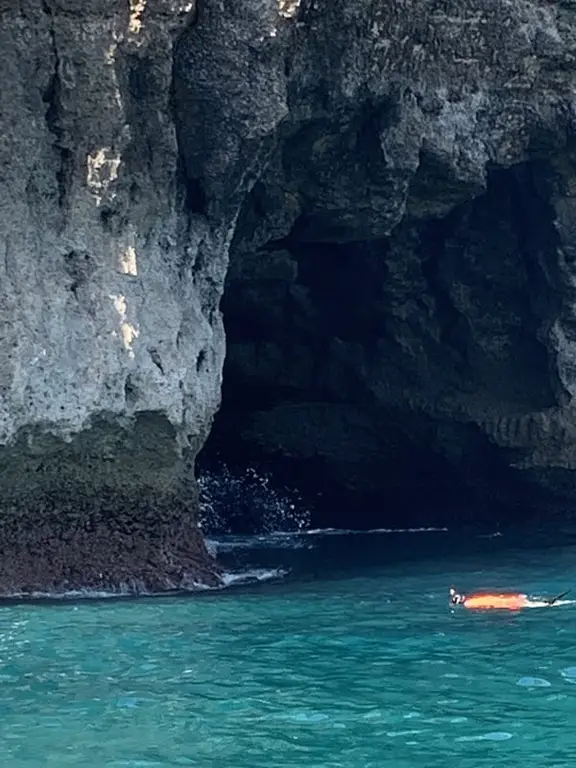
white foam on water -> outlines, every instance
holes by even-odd
[[[204,542],[207,550],[211,557],[215,558],[219,550],[219,545],[217,541],[205,537]]]
[[[517,681],[517,685],[525,687],[533,688],[542,687],[550,687],[551,683],[547,680],[542,678],[527,676],[521,678]]]
[[[268,569],[260,568],[255,568],[237,572],[227,572],[222,575],[222,584],[225,587],[241,584],[255,583],[284,578],[288,572],[286,569],[278,568],[272,568]]]
[[[198,592],[213,591],[218,589],[221,587],[208,585],[201,582],[193,581],[186,585],[185,591],[194,592]]]
[[[232,571],[223,573],[220,580],[220,584],[213,586],[193,580],[187,581],[182,585],[163,591],[149,591],[136,584],[122,584],[116,589],[105,590],[95,589],[66,590],[53,592],[35,591],[27,593],[17,592],[6,595],[6,599],[27,601],[28,600],[82,600],[155,597],[169,597],[175,594],[215,591],[220,591],[229,587],[244,584],[259,583],[283,578],[288,574],[288,570],[281,568],[254,568],[236,572]]]
[[[44,599],[57,600],[97,599],[169,594],[178,588],[176,584],[167,583],[166,591],[151,592],[146,589],[143,582],[137,578],[120,583],[117,587],[106,589],[93,588],[65,589],[51,591],[35,590],[28,592],[15,592],[2,596],[5,598],[23,600],[40,600]]]
[[[455,739],[456,742],[492,741],[505,741],[513,738],[513,734],[508,732],[493,731],[486,734],[473,736],[460,736]]]
[[[571,666],[562,669],[560,673],[563,678],[567,681],[572,683],[576,683],[576,666]]]
[[[219,553],[229,552],[237,550],[262,548],[271,549],[312,549],[315,544],[284,534],[268,534],[264,535],[244,536],[237,536],[227,535],[219,537],[212,537],[205,539],[208,550],[214,557]]]
[[[329,715],[319,712],[308,712],[304,711],[302,712],[286,713],[283,718],[300,723],[313,723],[322,722],[330,719]]]
[[[147,596],[149,593],[144,590],[140,590],[136,592],[120,588],[113,590],[83,589],[56,591],[46,591],[16,592],[5,595],[3,598],[13,600],[54,600],[103,599],[133,596]]]
[[[269,533],[249,535],[217,534],[205,537],[206,546],[211,555],[215,557],[220,553],[231,552],[236,550],[264,548],[269,549],[313,549],[316,545],[314,540],[327,536],[374,535],[437,533],[448,532],[449,528],[426,527],[422,528],[383,528],[364,530],[329,528],[294,531],[276,531]]]
[[[410,528],[377,528],[364,530],[331,528],[319,529],[309,529],[301,532],[295,535],[356,535],[379,534],[406,534],[421,533],[448,532],[449,529],[445,527],[412,527]]]

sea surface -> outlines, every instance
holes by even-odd
[[[576,585],[576,538],[572,531],[534,532],[509,531],[502,535],[458,534],[442,531],[352,533],[332,532],[213,538],[211,544],[229,564],[228,588],[215,593],[139,599],[93,599],[5,603],[0,606],[0,765],[4,768],[143,768],[181,766],[204,768],[497,768],[573,768],[576,763],[576,605],[504,615],[450,611],[447,597],[451,584],[463,591],[487,587],[525,590],[537,594],[554,594]]]

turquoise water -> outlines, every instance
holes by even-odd
[[[304,537],[274,547],[248,540],[238,549],[242,567],[281,565],[293,570],[283,581],[187,598],[16,605],[0,607],[0,765],[12,768],[39,766],[127,767],[194,766],[201,768],[364,768],[379,767],[474,768],[481,766],[573,767],[576,744],[576,605],[509,616],[451,613],[447,606],[447,587],[498,586],[553,594],[576,583],[576,544],[515,546],[507,537],[462,541],[442,533],[395,535]]]

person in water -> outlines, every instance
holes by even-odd
[[[528,608],[539,608],[570,604],[576,602],[573,600],[562,600],[568,594],[568,590],[552,598],[546,598],[534,599],[523,593],[477,593],[469,595],[459,594],[451,587],[450,592],[450,602],[451,606],[461,605],[465,608],[475,610],[507,610],[516,611]]]

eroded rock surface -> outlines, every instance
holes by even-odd
[[[352,525],[444,519],[458,515],[502,515],[502,504],[524,517],[536,506],[575,499],[575,441],[574,252],[574,85],[576,81],[576,5],[572,3],[406,0],[309,1],[300,4],[284,63],[289,112],[280,127],[268,166],[245,201],[237,224],[223,309],[228,340],[223,407],[209,445],[208,457],[262,461],[325,493],[319,523]]]
[[[195,525],[196,491],[189,471],[219,401],[224,340],[216,295],[205,287],[206,270],[195,270],[196,260],[210,256],[212,274],[225,273],[226,249],[220,235],[203,220],[191,225],[171,104],[174,44],[195,16],[193,4],[169,0],[130,3],[119,0],[17,0],[0,3],[0,57],[3,84],[0,94],[0,546],[0,592],[84,587],[161,589],[196,580],[214,583],[217,576]]]
[[[314,478],[356,513],[364,501],[386,520],[402,500],[431,497],[515,503],[574,497],[575,443],[574,110],[576,7],[572,1],[466,0],[457,4],[434,0],[166,0],[0,0],[0,207],[0,591],[133,584],[156,588],[218,578],[195,525],[196,497],[192,469],[220,400],[225,338],[219,309],[230,252],[232,259],[224,305],[229,344],[223,406],[210,449],[238,459],[271,458]]]

